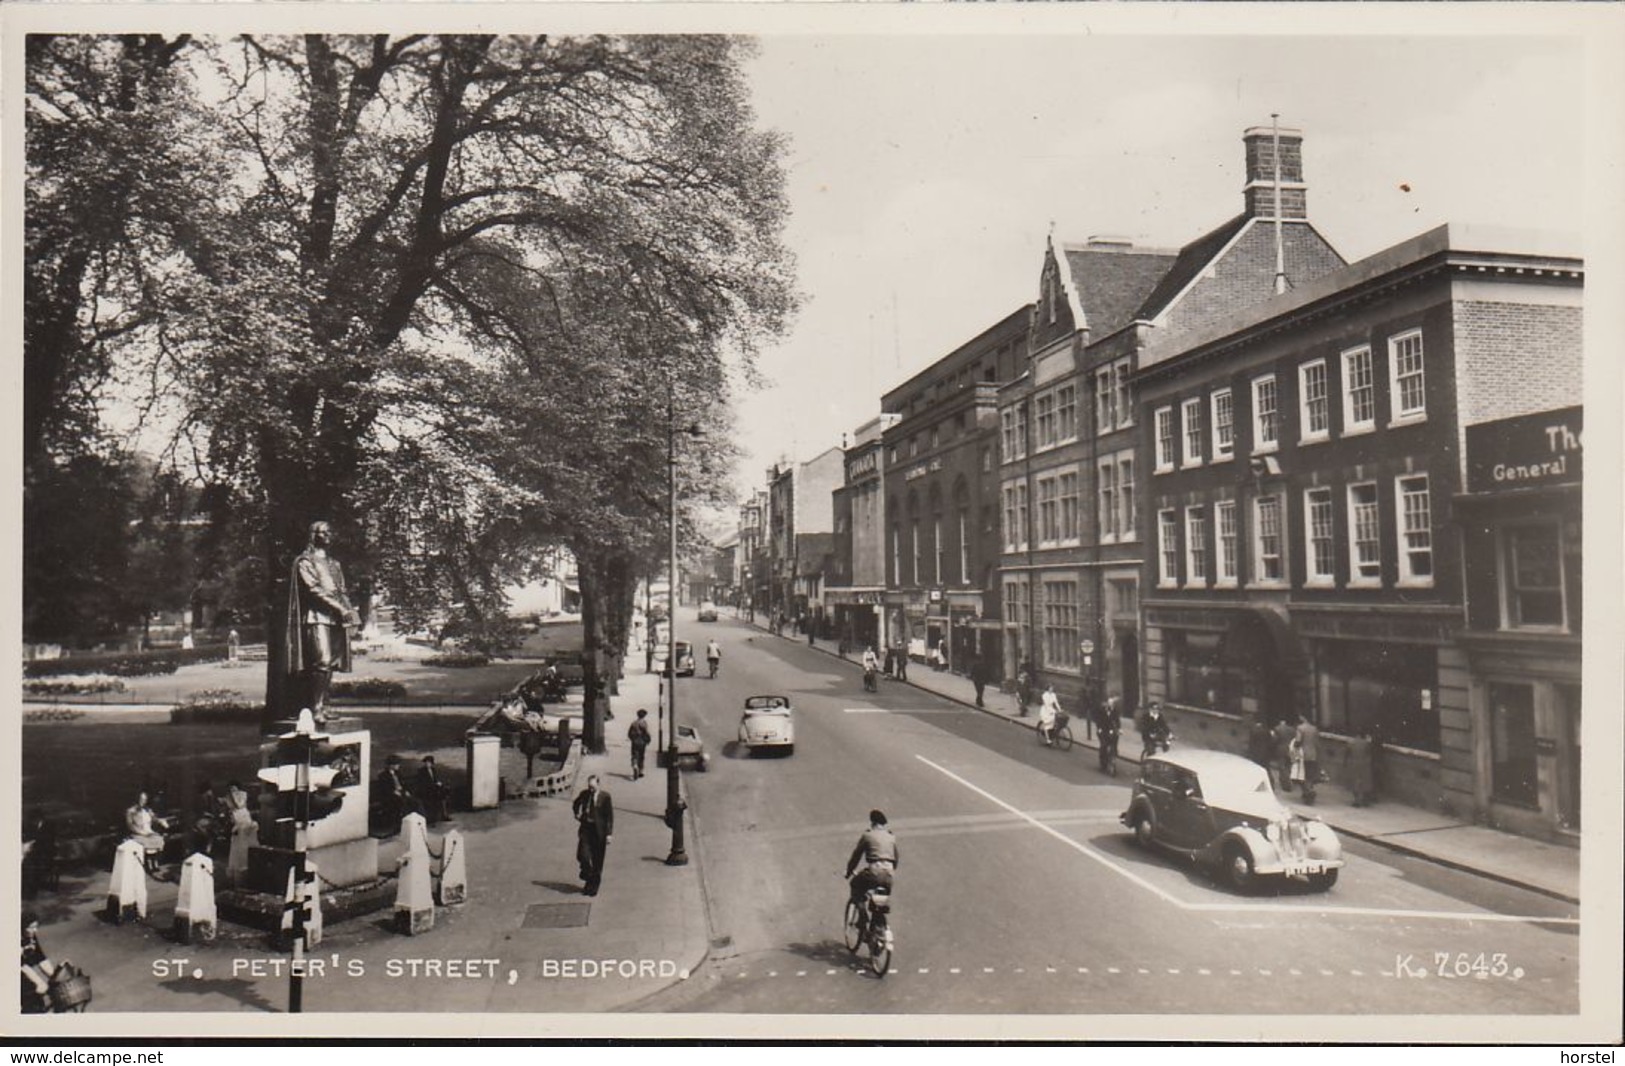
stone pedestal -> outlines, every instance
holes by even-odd
[[[180,942],[211,941],[216,938],[217,926],[213,860],[201,854],[193,854],[182,863],[179,890],[173,924],[173,936]]]
[[[466,738],[468,777],[472,808],[477,810],[498,807],[500,800],[501,776],[499,766],[501,747],[501,737],[494,735],[473,735]]]
[[[407,844],[407,851],[400,860],[395,909],[396,930],[408,935],[417,935],[433,929],[435,915],[432,890],[431,861],[427,845],[426,822],[419,814],[409,814],[402,820],[402,834]]]
[[[443,838],[443,846],[440,885],[440,903],[444,906],[456,906],[467,901],[467,877],[464,839],[459,830],[450,830]]]
[[[144,864],[145,853],[142,844],[133,840],[126,840],[116,850],[106,905],[106,916],[115,924],[121,924],[126,920],[145,918],[147,911],[146,870]]]

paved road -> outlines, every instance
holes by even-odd
[[[679,720],[697,725],[715,754],[710,773],[688,778],[714,936],[712,957],[692,979],[644,1004],[646,1010],[796,1013],[1411,1013],[1442,1014],[1568,1013],[1578,1010],[1577,936],[1573,909],[1540,896],[1351,841],[1339,886],[1324,896],[1292,888],[1275,894],[1240,896],[1170,858],[1137,850],[1116,820],[1127,798],[1127,781],[1102,778],[1083,749],[1065,753],[1037,746],[1032,733],[898,684],[866,696],[855,668],[726,619],[686,630],[699,646],[714,633],[724,647],[722,676],[679,681]],[[892,974],[879,980],[856,965],[840,940],[844,861],[872,805],[886,809],[902,844],[894,923],[898,946]],[[791,758],[751,758],[732,742],[746,694],[788,693],[796,706],[797,750]],[[1504,970],[1501,976],[1471,976],[1480,955],[1482,970]]]

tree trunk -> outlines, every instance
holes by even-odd
[[[597,557],[577,550],[577,554],[582,600],[583,650],[582,658],[583,676],[583,722],[582,743],[585,751],[600,755],[605,749],[604,718],[609,704],[601,679],[601,650],[603,643],[602,620],[602,586],[597,569]]]

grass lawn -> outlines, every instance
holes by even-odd
[[[165,792],[172,808],[189,802],[203,781],[214,783],[221,795],[228,780],[252,784],[259,765],[259,736],[255,725],[206,724],[174,725],[150,715],[129,714],[122,721],[116,712],[98,712],[75,721],[27,724],[22,727],[23,809],[43,808],[58,825],[63,838],[119,824],[138,791]],[[355,712],[373,737],[373,777],[391,752],[409,759],[433,751],[446,766],[448,779],[462,779],[464,731],[479,717],[479,711],[454,712],[365,710]]]

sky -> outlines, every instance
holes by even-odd
[[[763,484],[763,469],[781,456],[806,461],[879,412],[879,396],[1035,297],[1047,233],[1065,242],[1106,235],[1177,248],[1242,210],[1243,130],[1272,122],[1303,130],[1309,217],[1348,260],[1359,259],[1448,221],[1581,233],[1584,57],[1574,38],[1397,36],[1375,37],[1000,35],[768,36],[749,68],[759,123],[787,134],[791,217],[786,236],[797,257],[803,306],[790,334],[763,354],[758,367],[772,383],[740,403],[741,493]]]

